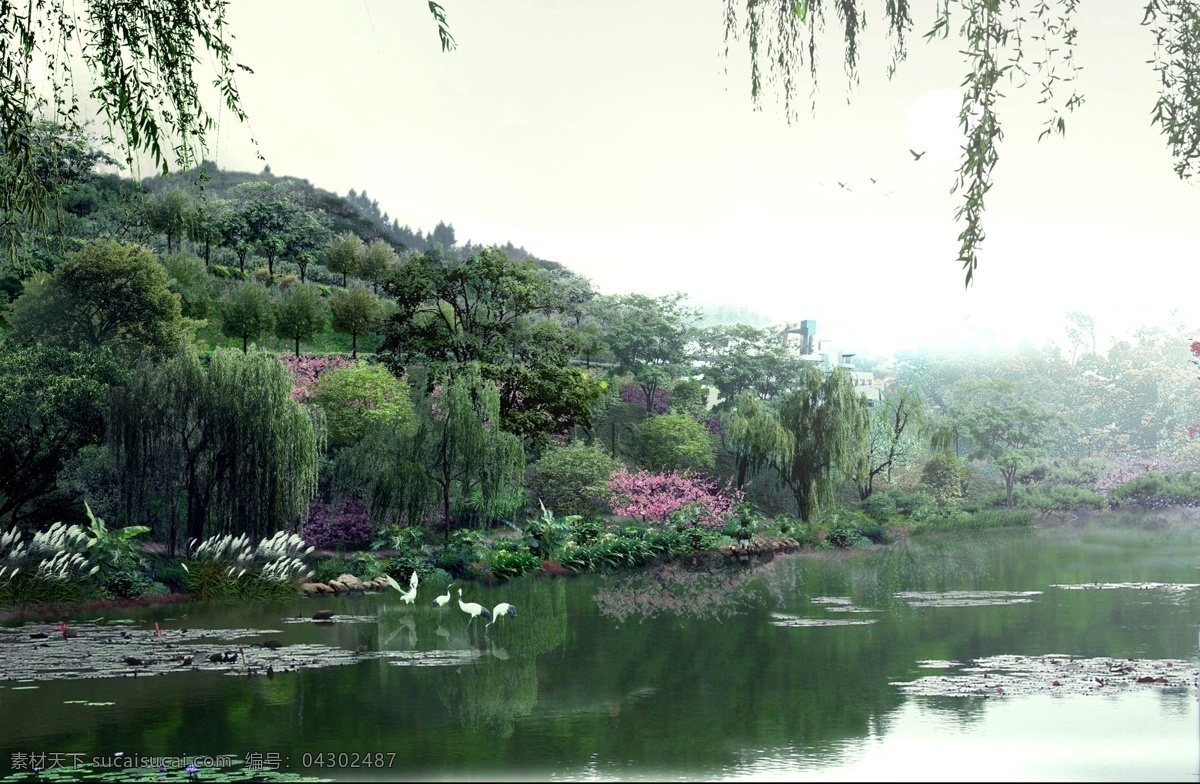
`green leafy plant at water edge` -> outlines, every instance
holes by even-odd
[[[572,524],[582,519],[581,515],[569,515],[559,519],[539,501],[542,515],[529,521],[521,532],[525,544],[534,555],[542,560],[553,558],[570,533]]]
[[[506,543],[489,552],[487,558],[487,563],[493,576],[502,580],[521,576],[536,571],[541,565],[542,560],[518,543]]]
[[[148,564],[142,551],[139,537],[151,530],[140,524],[110,531],[103,520],[94,515],[89,505],[85,500],[85,510],[89,520],[87,548],[93,561],[98,568],[96,579],[106,594],[113,598],[137,596],[154,592],[154,584],[147,574]]]
[[[971,514],[963,514],[951,516],[936,516],[914,524],[908,531],[913,534],[941,531],[980,530],[993,528],[1028,527],[1035,516],[1034,510],[1024,509],[1013,510],[984,510]]]

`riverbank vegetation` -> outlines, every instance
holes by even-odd
[[[242,600],[291,594],[299,581],[339,577],[454,580],[621,569],[680,559],[759,557],[784,550],[865,547],[924,532],[1014,526],[1111,507],[1140,509],[1200,504],[1193,358],[1182,330],[1143,329],[1101,351],[1089,316],[1069,313],[1066,332],[1043,345],[963,356],[914,353],[858,360],[821,354],[810,332],[741,312],[691,306],[683,295],[602,294],[566,267],[518,248],[464,245],[445,222],[427,234],[392,221],[365,193],[340,197],[295,178],[221,171],[209,163],[182,175],[137,182],[83,166],[61,181],[62,232],[31,236],[0,288],[0,605],[58,603],[175,594]],[[86,138],[47,125],[43,138],[89,150]]]

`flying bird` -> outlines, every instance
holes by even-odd
[[[449,601],[451,597],[451,588],[454,583],[450,583],[447,588],[445,593],[434,598],[433,600],[433,604],[438,607],[444,607]]]
[[[493,607],[491,620],[485,626],[485,628],[495,623],[501,616],[506,615],[510,617],[516,617],[517,613],[515,608],[512,604],[502,602]]]
[[[910,148],[910,152],[913,156],[915,160],[919,160],[927,152],[925,151],[918,153]]]
[[[869,177],[870,181],[872,184],[876,184],[877,182],[877,180],[875,178]]]
[[[458,603],[461,609],[470,616],[468,627],[475,617],[481,616],[487,620],[491,620],[491,615],[489,611],[480,604],[472,602],[463,602],[462,597],[462,589],[458,588]]]
[[[838,181],[838,185],[842,188],[847,190],[851,190],[850,189],[845,183]]]

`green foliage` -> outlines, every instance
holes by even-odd
[[[1000,528],[1012,528],[1027,527],[1032,521],[1035,514],[1033,510],[1023,509],[1000,509],[998,510],[984,510],[971,514],[961,512],[935,515],[914,523],[909,529],[910,534],[951,531],[970,531]]]
[[[590,408],[603,389],[590,375],[569,365],[578,345],[575,335],[552,317],[563,313],[566,303],[556,295],[542,271],[531,262],[513,260],[500,248],[488,247],[461,262],[453,262],[436,248],[422,256],[412,256],[384,283],[384,292],[395,301],[396,311],[387,319],[379,352],[395,372],[412,363],[447,367],[476,362],[482,376],[500,389],[500,427],[540,448],[551,434],[590,424]]]
[[[328,311],[327,303],[313,285],[299,285],[292,287],[284,294],[274,308],[274,325],[275,333],[279,338],[294,341],[295,356],[300,357],[300,344],[310,339],[322,331],[326,326]]]
[[[127,377],[108,349],[75,352],[39,345],[16,347],[0,342],[0,514],[16,521],[34,513],[37,508],[50,501],[56,489],[56,478],[71,457],[82,447],[101,442],[105,431],[106,399],[110,385],[122,383]]]
[[[743,323],[726,326],[711,327],[700,332],[700,353],[705,359],[702,372],[705,382],[717,390],[720,397],[717,407],[727,411],[735,406],[735,400],[741,393],[747,393],[757,400],[769,400],[779,396],[799,373],[803,363],[797,354],[788,347],[782,328],[756,328]]]
[[[180,343],[183,327],[179,296],[169,289],[166,271],[149,248],[106,239],[92,241],[69,256],[52,277],[41,275],[26,283],[25,292],[12,306],[9,320],[14,328],[9,339],[22,344],[37,342],[76,350],[87,347],[111,346],[121,357],[133,357],[143,351],[159,358],[174,350]]]
[[[642,422],[635,430],[634,447],[641,467],[656,471],[671,470],[702,470],[714,468],[715,462],[713,448],[708,434],[704,426],[686,413],[669,413],[650,417]]]
[[[387,525],[377,529],[370,544],[371,550],[423,550],[427,545],[428,530],[418,525]]]
[[[861,511],[879,523],[885,523],[900,513],[895,502],[895,497],[889,493],[882,493],[876,492],[863,501],[860,506]]]
[[[336,291],[331,297],[329,303],[334,330],[352,336],[352,357],[356,357],[358,337],[366,334],[375,328],[383,314],[382,306],[377,298],[362,286],[356,285],[347,289]]]
[[[699,416],[705,412],[709,389],[696,379],[683,379],[676,382],[670,392],[670,405],[673,410],[694,416]]]
[[[342,286],[346,287],[346,278],[350,275],[357,275],[365,250],[364,244],[360,238],[352,233],[346,232],[329,241],[325,248],[326,266],[330,271],[342,275]]]
[[[688,358],[687,343],[692,333],[691,325],[697,317],[695,310],[684,306],[685,295],[678,294],[654,298],[640,294],[597,297],[596,310],[604,328],[604,342],[617,361],[616,373],[632,373],[633,381],[645,393],[647,412],[651,412],[656,391],[667,386],[684,372]]]
[[[1162,474],[1152,472],[1130,480],[1108,492],[1109,501],[1122,505],[1156,508],[1171,506],[1200,506],[1200,473]]]
[[[530,520],[521,531],[523,544],[540,560],[546,560],[554,557],[571,532],[571,524],[582,518],[578,515],[567,515],[560,519],[556,519],[552,511],[541,505],[541,516]]]
[[[96,161],[84,145],[74,144],[91,117],[100,117],[127,166],[141,153],[148,153],[152,167],[166,171],[173,150],[175,164],[184,168],[193,162],[196,150],[206,147],[207,131],[218,124],[201,96],[194,67],[201,62],[211,65],[219,97],[216,102],[230,110],[233,117],[244,119],[234,75],[245,68],[234,61],[226,30],[226,4],[189,0],[169,5],[83,7],[60,0],[48,0],[22,14],[8,7],[0,17],[0,40],[13,42],[0,75],[0,93],[6,97],[0,109],[0,130],[4,161],[0,195],[6,216],[3,234],[14,266],[27,231],[36,235],[49,227],[49,215],[63,206],[55,194],[62,183],[73,181],[76,167],[86,173]],[[81,112],[77,96],[85,92],[92,101],[91,109]],[[47,125],[54,144],[45,145]]]
[[[522,576],[533,572],[541,567],[541,559],[518,543],[506,542],[498,545],[487,554],[487,562],[491,575],[499,579],[504,580]]]
[[[941,453],[933,455],[923,468],[921,476],[922,489],[931,495],[939,507],[947,507],[958,506],[965,500],[971,475],[970,468],[952,453]]]
[[[844,369],[838,368],[827,375],[814,367],[806,365],[795,385],[780,401],[779,421],[784,433],[783,445],[771,458],[783,482],[793,493],[801,519],[807,522],[825,504],[832,504],[834,481],[839,477],[854,478],[865,474],[867,461],[868,410],[864,399],[854,387],[852,379]]]
[[[339,448],[354,444],[362,439],[367,430],[373,427],[395,428],[401,431],[411,431],[415,423],[415,416],[407,384],[404,379],[395,377],[380,365],[360,363],[350,367],[338,368],[322,374],[314,386],[312,402],[325,411],[329,446]]]
[[[564,514],[585,516],[607,512],[607,500],[610,494],[607,482],[612,473],[620,467],[620,463],[599,446],[574,442],[567,445],[548,449],[530,468],[526,477],[526,483],[530,491],[542,505]]]
[[[148,562],[142,552],[141,543],[138,537],[150,531],[149,527],[141,525],[130,526],[110,531],[103,520],[95,515],[85,500],[85,508],[89,521],[87,546],[90,558],[99,568],[96,579],[108,596],[119,597],[137,596],[148,592],[150,583],[147,573]]]
[[[177,543],[181,537],[180,523],[186,523],[188,538],[203,539],[211,519],[220,520],[224,529],[262,537],[283,529],[297,519],[315,493],[318,457],[324,434],[303,407],[291,397],[293,378],[274,355],[258,352],[243,353],[233,349],[217,349],[205,368],[190,350],[157,367],[143,367],[127,385],[112,390],[107,444],[119,474],[127,519],[152,520],[157,540]]]
[[[200,320],[206,319],[212,311],[212,300],[209,292],[210,280],[200,259],[192,255],[179,252],[162,257],[162,263],[168,275],[168,284],[171,291],[179,295],[182,315],[186,318]]]
[[[222,332],[227,336],[241,338],[243,352],[247,352],[249,341],[256,340],[265,334],[269,333],[274,322],[273,304],[269,291],[262,285],[255,282],[243,282],[236,285],[220,304],[220,323]]]
[[[824,543],[824,547],[832,547],[840,549],[866,547],[873,543],[885,543],[889,541],[889,537],[879,522],[859,511],[842,509],[822,515],[814,521],[814,531],[823,531],[825,535],[819,541]]]

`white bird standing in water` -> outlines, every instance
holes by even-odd
[[[458,588],[458,603],[460,608],[470,616],[468,627],[474,618],[482,615],[484,618],[490,620],[491,616],[488,610],[478,603],[470,602],[463,602],[462,597],[462,589]]]
[[[438,607],[444,607],[449,601],[451,597],[451,588],[454,583],[450,583],[447,588],[445,593],[434,598],[433,600],[433,604]]]
[[[485,626],[485,628],[495,623],[502,615],[506,615],[510,617],[516,617],[517,613],[515,608],[512,604],[502,602],[494,607],[491,614],[491,620]]]
[[[417,572],[414,570],[410,578],[410,588],[407,592],[401,588],[390,575],[385,575],[390,586],[401,593],[401,599],[407,603],[412,604],[415,599],[419,580]]]

